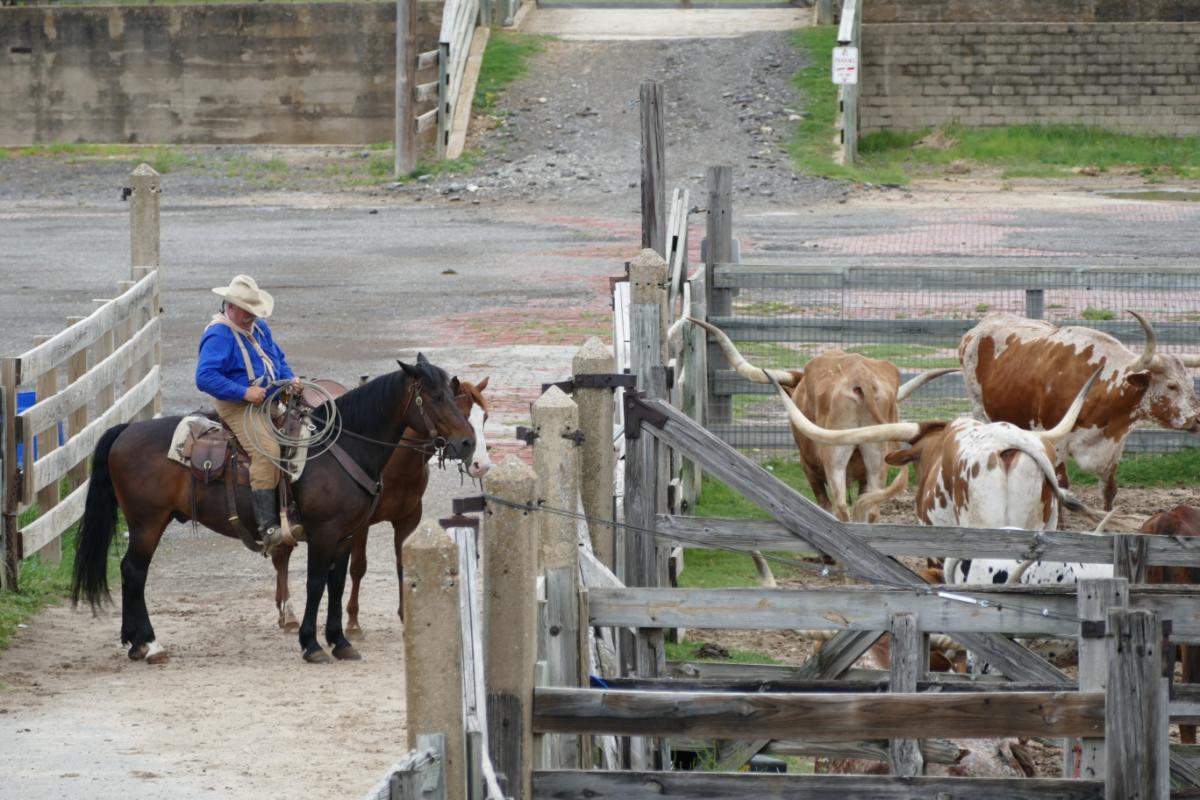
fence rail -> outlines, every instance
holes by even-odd
[[[159,318],[158,226],[159,176],[144,163],[131,174],[131,281],[120,281],[118,296],[105,301],[88,316],[69,318],[67,327],[18,356],[5,358],[0,364],[0,388],[5,396],[3,415],[4,586],[19,588],[19,559],[40,552],[57,560],[61,535],[82,517],[87,490],[87,460],[103,432],[115,424],[152,417],[161,408],[161,326]],[[19,412],[15,398],[22,387],[37,389],[36,402]],[[37,516],[22,523],[23,513],[36,506]]]

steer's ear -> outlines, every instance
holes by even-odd
[[[1125,381],[1132,387],[1140,391],[1144,391],[1149,385],[1151,378],[1150,372],[1138,372],[1130,373],[1125,376]]]

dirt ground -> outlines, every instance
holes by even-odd
[[[1088,247],[1098,262],[1137,255],[1145,263],[1195,259],[1200,228],[1191,210],[1140,216],[1096,194],[1097,178],[1038,185],[975,174],[901,189],[859,188],[791,173],[781,149],[798,103],[787,78],[800,64],[781,33],[734,39],[660,43],[553,42],[502,100],[509,125],[477,134],[482,156],[477,172],[402,186],[351,186],[328,179],[329,169],[371,155],[360,148],[230,148],[235,155],[285,158],[299,167],[270,184],[186,164],[163,178],[164,406],[174,414],[200,404],[191,380],[197,331],[213,309],[208,289],[246,271],[274,290],[288,356],[308,373],[353,381],[362,373],[378,374],[419,349],[468,379],[491,374],[493,460],[509,453],[530,456],[513,438],[513,426],[526,423],[541,383],[569,376],[571,356],[587,337],[608,331],[608,281],[638,249],[637,84],[653,76],[667,84],[669,185],[685,183],[702,206],[704,167],[733,162],[742,255],[777,261],[803,255],[995,257],[955,230],[940,238],[922,232],[963,208],[1006,208],[1002,225],[975,227],[1049,260]],[[129,662],[118,642],[118,609],[95,616],[60,605],[30,620],[0,657],[0,746],[5,762],[0,798],[121,798],[361,796],[405,749],[404,663],[389,531],[374,530],[363,597],[364,662],[315,667],[302,664],[295,638],[275,626],[271,567],[236,542],[174,526],[152,564],[147,603],[170,660],[161,667]],[[0,277],[0,347],[13,354],[110,289],[127,269],[127,208],[116,199],[131,166],[128,159],[0,158]],[[800,664],[810,651],[792,634],[712,632],[703,638]],[[1146,514],[1193,498],[1191,490],[1124,491],[1118,498],[1124,510]],[[426,498],[427,525],[448,511],[450,497],[474,492],[453,473],[435,474]],[[910,253],[877,236],[890,230],[920,232]],[[299,590],[304,558],[292,565],[292,590]],[[895,505],[888,521],[912,521]],[[693,218],[696,248],[704,219]],[[1126,187],[1136,177],[1108,177]]]

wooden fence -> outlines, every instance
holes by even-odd
[[[57,561],[60,555],[60,537],[82,517],[88,484],[87,461],[102,433],[114,424],[151,417],[161,411],[161,330],[159,316],[159,175],[145,163],[132,171],[129,196],[131,215],[131,280],[118,282],[116,297],[104,300],[90,315],[68,318],[68,327],[56,334],[37,337],[33,349],[0,361],[0,389],[3,393],[3,509],[4,586],[19,589],[19,561],[37,552]],[[17,395],[21,388],[36,389],[36,403],[18,412]]]

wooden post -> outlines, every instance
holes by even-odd
[[[113,328],[109,328],[100,335],[93,347],[93,364],[100,363],[114,352],[116,345],[116,332]],[[97,393],[97,409],[109,409],[114,403],[115,397],[115,385],[116,379],[114,376],[113,381],[101,387]]]
[[[1128,602],[1128,580],[1117,579],[1083,579],[1077,585],[1077,615],[1087,623],[1106,623],[1110,609],[1126,607]],[[1079,692],[1106,691],[1109,674],[1108,637],[1091,632],[1085,624],[1079,638],[1078,669]],[[1102,780],[1105,775],[1105,740],[1101,738],[1065,739],[1063,777]]]
[[[709,167],[707,175],[708,203],[704,281],[706,310],[709,317],[728,316],[732,310],[732,292],[728,289],[716,289],[714,277],[715,265],[722,263],[730,263],[732,256],[732,168],[727,166]],[[727,369],[729,365],[720,348],[706,333],[707,350],[706,355],[708,379],[708,390],[705,402],[703,425],[726,424],[732,421],[731,398],[727,395],[714,395],[715,382],[711,379],[718,369]]]
[[[816,0],[814,6],[814,25],[832,25],[834,22],[833,0]]]
[[[464,516],[455,516],[438,520],[439,524],[458,547],[458,574],[461,587],[460,600],[463,694],[465,749],[465,769],[468,797],[483,797],[484,720],[486,701],[484,690],[481,603],[477,556],[478,519]]]
[[[42,431],[36,432],[37,456],[43,458],[59,447],[58,434],[59,422],[55,419],[48,428]],[[57,367],[52,367],[37,378],[35,385],[37,398],[39,402],[59,392]],[[45,514],[60,502],[60,487],[57,481],[37,491],[36,500],[40,514]],[[57,564],[61,561],[61,535],[46,545],[39,551],[45,559]],[[34,338],[34,346],[43,344],[51,338],[46,334]],[[34,480],[31,472],[26,476],[26,480]]]
[[[115,334],[116,338],[115,345],[119,346],[129,341],[137,330],[135,324],[138,312],[134,311],[128,316],[117,322]],[[136,367],[132,365],[123,373],[121,395],[122,395],[135,385],[138,379]],[[118,295],[125,293],[134,285],[133,281],[118,281]]]
[[[131,315],[131,335],[135,335],[158,315],[159,295],[157,289],[147,299],[146,304],[135,310]],[[154,365],[161,365],[161,333],[150,354],[136,362],[135,367],[136,376],[126,388],[127,391],[147,374]],[[161,389],[146,406],[136,411],[133,420],[148,420],[161,410]],[[157,269],[153,267],[133,267],[135,282],[144,278]]]
[[[459,556],[457,545],[444,532],[423,528],[411,535],[402,546],[404,608],[406,612],[404,630],[408,748],[416,748],[418,734],[445,734],[445,784],[448,797],[466,797],[465,770],[466,763],[462,693],[463,689]]]
[[[3,472],[0,498],[4,500],[0,512],[3,516],[3,528],[2,533],[4,557],[3,567],[0,571],[0,585],[11,591],[19,591],[19,563],[21,555],[21,543],[18,520],[21,493],[18,486],[18,465],[16,455],[15,417],[18,381],[17,376],[18,362],[17,358],[5,358],[0,364],[0,390],[3,394],[3,400],[0,404],[3,419],[0,425],[0,443],[3,447],[2,465]]]
[[[665,147],[662,87],[657,81],[648,80],[641,83],[640,91],[642,155],[641,190],[642,228],[642,247],[652,249],[665,257],[666,226],[665,219]]]
[[[890,619],[891,647],[890,692],[917,692],[917,682],[923,679],[928,669],[929,642],[919,629],[917,618],[914,614],[893,614]],[[889,762],[892,774],[904,777],[914,777],[924,773],[924,760],[918,739],[892,739],[889,749]]]
[[[488,741],[489,755],[498,775],[503,775],[507,795],[518,800],[530,800],[533,756],[532,725],[533,674],[536,655],[535,615],[536,603],[535,565],[537,557],[538,519],[529,511],[489,501],[483,520],[484,619]],[[512,503],[528,505],[535,501],[535,472],[513,455],[485,475],[484,484],[486,493]]]
[[[130,179],[132,192],[130,197],[131,267],[131,278],[139,280],[136,270],[140,267],[158,268],[160,264],[160,200],[161,190],[160,175],[148,164],[142,163],[131,172]]]
[[[683,331],[683,347],[684,371],[688,377],[683,389],[682,411],[698,423],[703,424],[704,414],[704,401],[708,392],[707,360],[705,350],[705,331],[698,326],[687,324]],[[683,457],[681,461],[680,475],[683,498],[682,510],[683,514],[691,514],[701,495],[702,471],[693,460]],[[693,318],[702,320],[706,319],[705,290],[706,283],[702,273],[692,280],[689,295],[691,302],[690,307],[684,310]]]
[[[417,164],[416,123],[414,115],[416,83],[416,34],[417,0],[396,0],[396,40],[394,146],[395,151],[394,178],[398,180],[413,171]]]
[[[541,632],[542,652],[547,663],[546,686],[579,687],[579,616],[578,593],[579,580],[577,519],[543,510],[540,516],[540,565],[545,571],[546,608]],[[532,406],[532,423],[538,435],[534,449],[534,466],[538,481],[538,497],[543,507],[575,512],[579,505],[579,453],[575,438],[579,433],[578,409],[575,403],[556,386],[551,386]],[[580,767],[579,738],[571,735],[548,735],[549,761],[544,766],[552,769]]]
[[[1027,289],[1025,292],[1025,317],[1032,319],[1042,319],[1044,316],[1044,289]]]
[[[1161,686],[1162,676],[1162,628],[1158,611],[1119,609],[1108,610],[1108,684],[1106,692],[1106,723],[1105,732],[1106,754],[1105,800],[1158,800],[1167,798],[1170,789],[1166,766],[1168,754],[1168,718]]]
[[[88,352],[87,348],[83,348],[68,359],[67,364],[67,386],[72,385],[86,374],[88,367],[87,356]],[[68,419],[68,437],[77,435],[88,425],[89,405],[85,403],[71,413]],[[86,456],[76,465],[72,467],[68,474],[72,491],[88,479],[88,466]],[[68,327],[82,321],[84,317],[73,316],[67,318]]]
[[[1114,577],[1124,578],[1131,583],[1145,583],[1148,564],[1148,539],[1145,535],[1129,534],[1117,534],[1113,536],[1114,558]]]
[[[599,560],[614,571],[614,527],[594,520],[599,519],[610,519],[612,515],[614,458],[613,437],[614,405],[613,391],[606,388],[577,388],[574,392],[574,399],[578,407],[579,427],[584,436],[579,456],[580,478],[580,494],[585,514],[593,519],[587,523],[593,551]],[[597,337],[591,337],[573,358],[572,371],[574,376],[594,374],[611,374],[615,372],[614,354]]]

